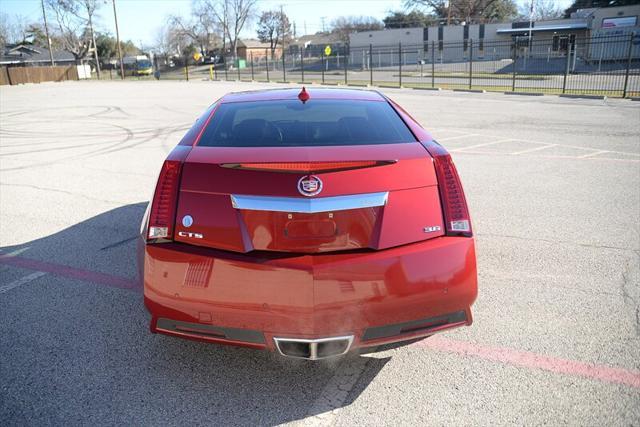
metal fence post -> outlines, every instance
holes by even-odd
[[[469,57],[469,90],[473,89],[472,88],[473,65],[473,39],[469,39],[470,56]]]
[[[301,56],[300,64],[301,66],[301,75],[302,83],[304,83],[305,82],[304,77],[304,48],[303,48]]]
[[[322,84],[326,83],[325,82],[325,55],[323,50],[321,53],[322,64],[321,68],[321,72]]]
[[[627,94],[628,84],[632,59],[633,40],[636,34],[632,32],[630,35],[629,41],[629,45],[627,57],[627,65],[625,73],[624,85],[623,90],[623,98],[627,98]]]
[[[400,41],[399,43],[399,85],[400,89],[402,86],[402,46]]]
[[[566,63],[563,81],[562,93],[565,94],[570,67],[571,61],[571,54],[573,49],[573,45],[569,42],[568,46]]]
[[[435,88],[435,41],[432,41],[432,47],[431,52],[432,56],[431,61],[432,65],[431,69],[432,84],[432,88]]]
[[[513,45],[512,62],[512,92],[515,92],[516,86],[517,61],[517,53],[518,41],[518,37],[516,36],[515,40],[515,44]]]
[[[370,86],[373,86],[373,70],[372,51],[372,44],[370,44],[369,49],[369,61],[370,79]]]
[[[282,57],[283,75],[283,82],[286,83],[286,66],[285,62],[286,58],[286,54],[283,47]]]
[[[268,51],[269,50],[265,49],[265,58],[266,72],[267,82],[270,82],[269,73],[269,64]]]
[[[348,71],[348,63],[349,49],[349,45],[347,44],[345,49],[344,64],[344,84],[347,85],[348,83],[348,79],[347,75]]]
[[[215,63],[213,66],[214,76],[214,80],[218,81],[218,75],[217,68],[218,68]]]
[[[188,56],[185,56],[185,71],[186,81],[189,81],[189,77],[188,60]]]
[[[223,57],[224,64],[225,76],[225,81],[228,81],[228,74],[227,59],[226,57],[227,56]]]
[[[252,51],[250,55],[251,61],[251,80],[254,81],[254,65],[253,54]]]

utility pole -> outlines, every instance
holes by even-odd
[[[284,6],[280,5],[280,9],[281,15],[280,14],[281,24],[281,29],[282,45],[283,65],[283,70],[285,65],[284,59],[285,55],[285,35],[284,16],[283,7]]]
[[[88,13],[89,17],[89,25],[92,38],[94,52],[94,56],[96,63],[96,70],[98,79],[102,78],[101,77],[101,73],[98,54],[97,49],[96,41],[92,23],[92,13]]]
[[[123,80],[125,79],[123,61],[119,35],[118,22],[117,17],[115,0],[112,0],[114,15],[116,31],[117,45],[120,64],[121,78]]]
[[[322,30],[323,34],[325,31],[326,33],[325,22],[326,17],[324,16],[320,18],[322,23]]]
[[[55,66],[55,64],[53,58],[52,50],[51,41],[49,34],[44,3],[44,0],[41,0],[41,3],[43,15],[45,30],[46,35],[48,44],[49,54],[50,58],[51,66]]]
[[[530,52],[532,48],[532,28],[533,24],[534,6],[534,1],[536,0],[531,0],[530,9],[529,23],[528,38],[528,53],[530,57]]]
[[[454,0],[448,0],[447,15],[447,25],[449,26],[451,23],[451,17],[452,1]]]

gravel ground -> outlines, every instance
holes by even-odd
[[[83,424],[176,425],[180,424],[263,425],[298,423],[309,425],[503,425],[508,424],[639,425],[640,416],[640,103],[627,100],[590,100],[390,89],[386,90],[453,153],[465,186],[476,231],[480,294],[474,307],[475,325],[403,347],[321,363],[293,362],[265,352],[209,345],[150,334],[140,291],[135,286],[135,237],[162,160],[205,107],[225,92],[277,86],[230,82],[115,81],[54,83],[0,88],[0,417],[3,425]]]

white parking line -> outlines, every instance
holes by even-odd
[[[470,146],[457,148],[457,149],[450,150],[448,151],[455,152],[460,152],[468,149],[472,149],[482,147],[493,145],[510,141],[512,141],[511,137],[508,139],[504,139],[490,142],[486,143],[478,144]]]
[[[610,152],[607,150],[599,150],[591,153],[590,153],[580,156],[577,157],[582,159],[585,158],[587,158]]]
[[[471,133],[468,134],[460,135],[452,137],[444,138],[437,138],[435,139],[439,142],[448,141],[476,136],[480,136],[482,135]]]
[[[557,144],[548,144],[542,146],[516,152],[510,154],[514,155],[517,155],[534,152],[538,151],[557,146]]]
[[[10,290],[32,281],[47,274],[47,273],[39,271],[32,273],[3,286],[0,286],[0,294],[5,293]]]

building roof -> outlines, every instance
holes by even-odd
[[[588,22],[583,22],[577,23],[572,23],[534,26],[531,28],[531,32],[543,32],[560,31],[573,30],[584,29],[588,29]],[[500,28],[496,30],[496,33],[501,34],[513,34],[526,33],[530,30],[527,26],[522,28]]]
[[[50,63],[49,49],[43,47],[26,44],[18,44],[16,45],[5,45],[0,52],[0,64],[40,63]],[[75,57],[71,52],[65,51],[57,51],[53,50],[53,58],[55,62],[75,62]]]
[[[270,49],[270,43],[264,43],[254,39],[242,39],[237,41],[237,47],[245,47],[250,49],[253,48]],[[276,47],[276,49],[280,49],[281,47],[279,43]]]
[[[340,41],[339,37],[333,33],[317,33],[310,35],[305,35],[298,38],[293,41],[291,44],[308,46],[309,45],[328,45],[334,43],[339,43]]]

